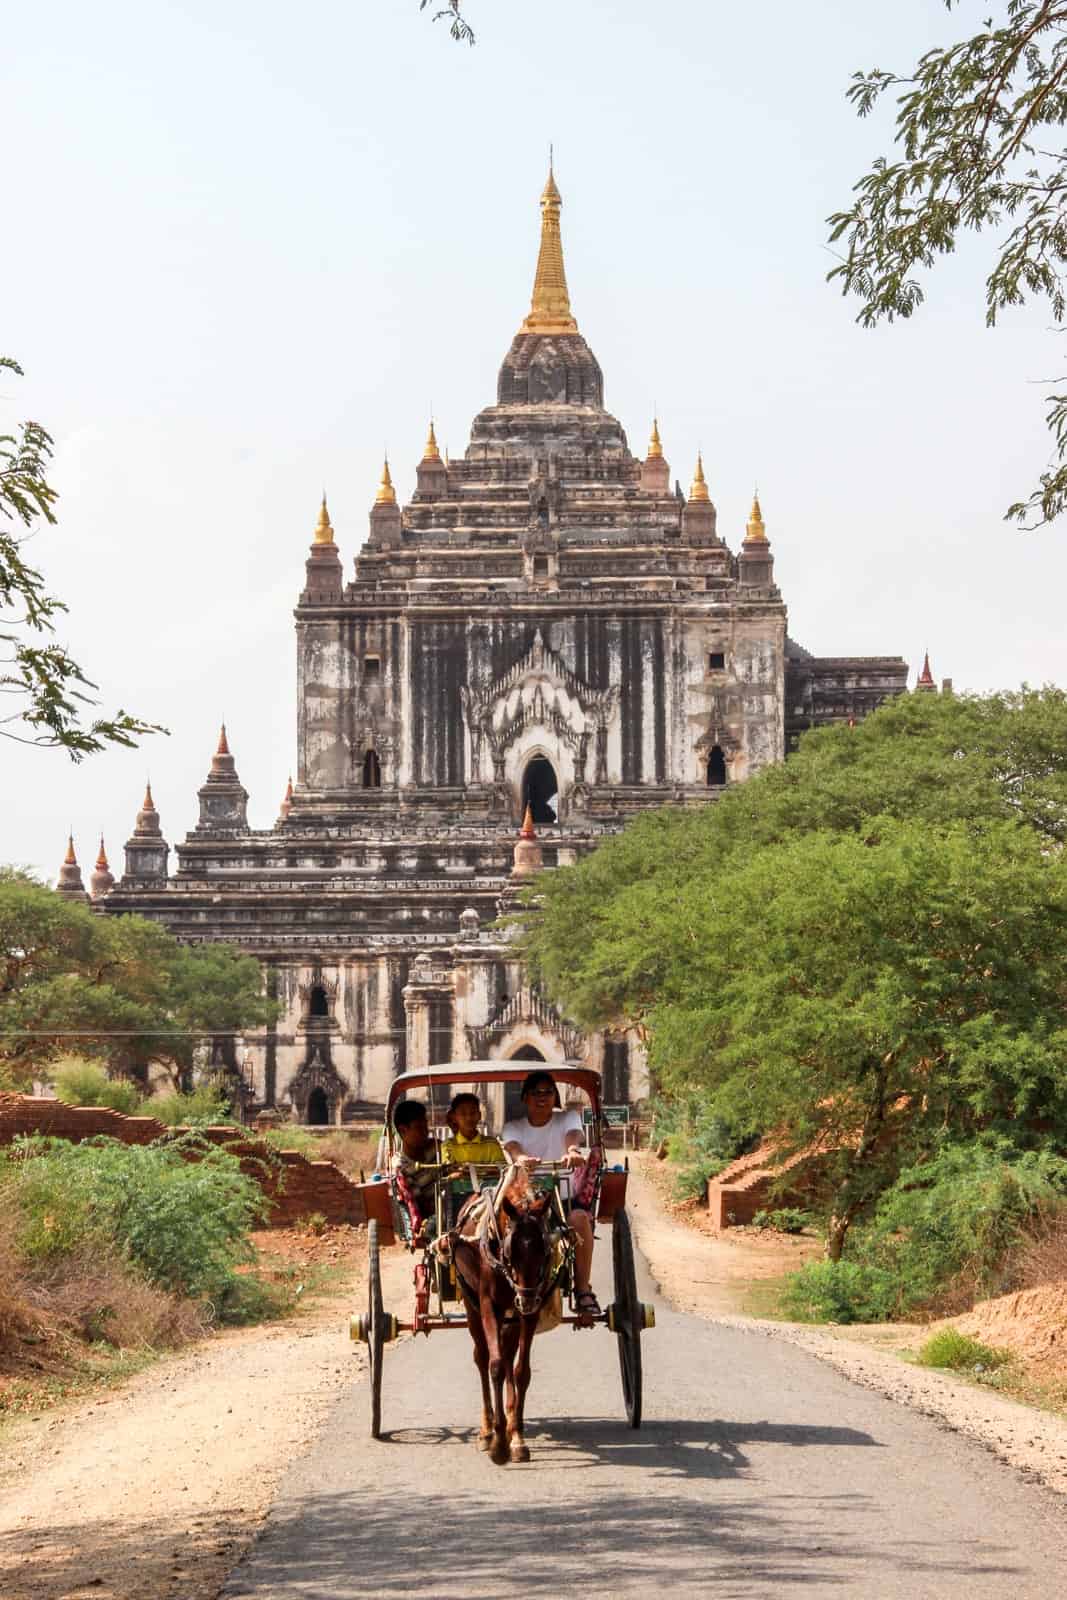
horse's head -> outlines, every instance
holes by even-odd
[[[516,1206],[508,1197],[504,1200],[502,1209],[511,1224],[503,1236],[500,1252],[500,1264],[515,1297],[516,1311],[522,1316],[533,1315],[540,1309],[548,1288],[552,1268],[553,1242],[550,1225],[551,1196],[545,1192],[526,1206]]]

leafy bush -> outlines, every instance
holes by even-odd
[[[812,1262],[789,1275],[779,1303],[782,1312],[795,1321],[846,1323],[885,1321],[898,1312],[899,1303],[898,1288],[892,1274],[878,1267],[845,1260]]]
[[[812,1217],[808,1211],[795,1207],[781,1207],[773,1209],[757,1211],[753,1217],[753,1224],[757,1227],[789,1234],[798,1234],[811,1225]]]
[[[68,1105],[104,1107],[129,1115],[136,1114],[140,1106],[141,1097],[137,1086],[128,1080],[120,1078],[112,1079],[103,1067],[96,1063],[76,1057],[69,1057],[57,1063],[54,1074],[54,1089],[57,1098]]]
[[[242,1172],[236,1157],[191,1135],[130,1147],[108,1138],[74,1144],[59,1140],[19,1140],[0,1169],[0,1206],[11,1206],[19,1219],[17,1237],[20,1250],[29,1260],[52,1261],[88,1248],[117,1249],[153,1283],[182,1296],[220,1301],[232,1286],[236,1264],[251,1259],[248,1231],[264,1217],[268,1205],[259,1186]]]
[[[295,1152],[310,1160],[327,1159],[319,1154],[319,1143],[314,1135],[299,1126],[293,1125],[288,1127],[282,1126],[268,1129],[255,1136],[274,1149]]]
[[[945,1145],[930,1162],[907,1169],[880,1201],[869,1225],[854,1235],[849,1252],[856,1260],[891,1271],[899,1282],[902,1309],[921,1305],[953,1289],[962,1303],[1011,1288],[1011,1265],[1016,1248],[1029,1232],[1038,1228],[1067,1203],[1067,1160],[1048,1151],[1022,1151],[1004,1139],[988,1135],[970,1143]]]
[[[214,1084],[200,1086],[186,1094],[175,1092],[155,1096],[144,1102],[141,1108],[143,1114],[152,1116],[170,1127],[186,1126],[190,1127],[219,1126],[233,1121],[228,1100]]]
[[[669,1156],[676,1165],[675,1188],[678,1199],[704,1198],[708,1181],[738,1156],[753,1148],[758,1141],[758,1134],[731,1119],[715,1113],[707,1095],[694,1090],[658,1100],[654,1105],[656,1131],[667,1139]]]
[[[1012,1360],[1011,1352],[986,1345],[951,1328],[945,1328],[932,1335],[924,1344],[918,1353],[918,1361],[925,1366],[977,1373],[992,1371]]]

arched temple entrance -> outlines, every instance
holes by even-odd
[[[725,756],[721,747],[716,744],[711,750],[708,757],[706,770],[708,786],[721,786],[726,784],[727,776]]]
[[[330,1121],[330,1107],[325,1091],[321,1086],[316,1086],[309,1092],[305,1119],[307,1124],[319,1126],[328,1125]]]
[[[505,1084],[504,1115],[507,1121],[524,1115],[525,1108],[520,1096],[521,1082]],[[546,1058],[541,1051],[531,1044],[524,1044],[512,1052],[510,1061],[545,1062]]]
[[[544,756],[536,756],[528,763],[523,777],[522,790],[522,812],[524,816],[527,806],[531,808],[534,824],[555,825],[558,820],[558,801],[559,781],[551,764]]]

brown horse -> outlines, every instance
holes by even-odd
[[[540,1311],[553,1285],[554,1232],[552,1226],[551,1195],[546,1193],[518,1206],[505,1194],[498,1213],[491,1204],[484,1207],[476,1235],[453,1235],[453,1252],[482,1386],[482,1419],[478,1442],[496,1464],[529,1461],[529,1450],[523,1438],[524,1405],[531,1374],[530,1350]]]

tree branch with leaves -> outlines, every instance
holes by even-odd
[[[1008,0],[999,24],[990,16],[978,34],[926,52],[907,76],[877,68],[855,74],[847,95],[861,117],[871,116],[885,95],[897,90],[895,127],[899,159],[878,158],[856,185],[852,207],[829,217],[832,244],[844,241],[848,251],[828,276],[863,302],[857,320],[866,327],[914,315],[926,296],[920,274],[954,251],[961,232],[992,233],[997,237],[986,281],[985,320],[992,328],[1003,311],[1035,299],[1047,301],[1057,333],[1062,332],[1067,308],[1062,276],[1067,254],[1067,155],[1055,132],[1067,122],[1067,4],[1046,0]],[[1067,393],[1061,376],[1049,379],[1047,422],[1053,437],[1053,456],[1028,497],[1009,506],[1005,518],[1029,529],[1050,523],[1067,508]],[[943,0],[951,11],[961,0]]]
[[[457,42],[465,42],[473,46],[475,42],[475,35],[461,13],[460,0],[448,0],[444,8],[434,13],[433,21],[448,20],[450,37]],[[432,0],[420,0],[420,10],[425,10]]]
[[[0,434],[0,696],[0,736],[31,746],[64,748],[75,762],[112,744],[132,747],[147,733],[167,731],[119,709],[112,717],[86,719],[86,709],[97,703],[89,692],[97,687],[63,646],[54,639],[57,618],[68,610],[63,602],[48,592],[42,574],[25,559],[25,544],[42,523],[54,525],[57,494],[46,479],[54,440],[40,424],[27,420],[13,433]],[[22,377],[22,368],[10,357],[0,357],[0,370]]]

